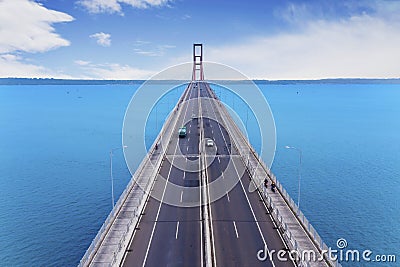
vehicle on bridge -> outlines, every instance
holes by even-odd
[[[209,147],[213,147],[214,145],[214,144],[213,140],[209,139],[208,139],[206,143],[206,146]]]
[[[184,137],[182,138],[186,137],[186,131],[187,133],[186,128],[187,127],[180,127],[178,131],[179,137]]]

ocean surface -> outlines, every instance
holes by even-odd
[[[110,149],[121,147],[122,126],[125,110],[139,85],[26,85],[0,86],[0,266],[76,266],[112,208],[110,172]],[[303,212],[319,233],[327,245],[335,249],[337,238],[347,239],[348,249],[371,250],[374,254],[400,254],[400,84],[296,84],[260,84],[259,86],[269,103],[275,119],[277,139],[277,148],[272,170],[296,202],[298,198],[298,180],[299,154],[294,149],[285,149],[286,144],[301,149],[302,153],[300,206]],[[161,104],[148,120],[146,145],[154,138],[179,94],[173,94],[170,99]],[[116,199],[120,195],[130,178],[121,150],[115,150],[113,160],[114,183]],[[349,263],[343,262],[343,266],[397,266],[393,263]],[[229,96],[229,92],[220,92],[225,98],[226,104],[233,107],[234,98]],[[235,108],[239,113],[246,108],[237,99]],[[249,121],[247,128],[251,139],[254,121]]]

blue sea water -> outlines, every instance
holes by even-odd
[[[109,156],[110,148],[121,147],[121,130],[125,109],[135,88],[124,86],[0,86],[0,93],[0,229],[0,266],[73,266],[77,264],[112,207]],[[115,191],[119,196],[129,179],[129,173],[124,163],[122,151],[115,151],[114,161]]]
[[[137,85],[90,85],[41,86],[0,86],[0,266],[76,266],[112,207],[111,199],[109,151],[113,148],[121,147],[121,135],[124,113],[131,97],[137,89]],[[275,119],[277,134],[277,150],[272,169],[296,202],[298,195],[297,169],[299,157],[295,150],[284,149],[287,144],[302,149],[301,188],[301,209],[328,245],[335,249],[337,238],[346,238],[349,249],[372,250],[374,254],[396,254],[399,258],[400,236],[400,119],[400,85],[376,84],[302,84],[278,85],[262,84],[260,88],[269,102]],[[120,149],[114,152],[113,165],[115,193],[118,197],[130,178]],[[173,102],[169,100],[159,107],[157,122],[153,132],[149,131],[149,138],[155,135]],[[395,264],[363,263],[358,266],[395,266]],[[343,266],[357,266],[355,263],[343,263]],[[236,103],[236,109],[244,108]]]
[[[284,149],[286,145],[298,147],[302,150],[303,159],[301,189],[301,209],[318,231],[328,245],[335,249],[337,239],[345,238],[348,244],[347,248],[362,251],[371,250],[374,254],[396,254],[399,258],[400,236],[400,120],[400,86],[376,84],[372,85],[358,85],[354,84],[332,85],[311,85],[273,86],[265,87],[265,94],[271,105],[277,128],[277,151],[272,170],[285,186],[293,198],[297,201],[297,177],[298,155],[295,150]],[[342,266],[399,266],[393,263],[357,263],[345,262]]]

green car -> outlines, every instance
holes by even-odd
[[[182,127],[181,128],[180,127],[178,131],[179,137],[186,137],[186,127]]]

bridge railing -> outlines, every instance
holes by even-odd
[[[279,226],[290,249],[295,250],[300,254],[297,255],[302,255],[302,250],[299,246],[297,241],[294,237],[293,233],[289,230],[288,223],[274,204],[271,195],[262,183],[266,173],[270,180],[274,182],[281,195],[300,223],[305,231],[319,251],[328,251],[328,246],[323,241],[315,229],[310,223],[287,192],[276,177],[265,164],[244,135],[226,109],[215,94],[212,91],[214,98],[218,100],[217,106],[220,112],[226,128],[230,135],[232,135],[239,144],[234,144],[238,151],[253,180],[254,184],[262,194],[268,207],[272,210],[272,216]],[[327,257],[326,253],[324,255],[325,260],[330,266],[341,267],[341,265],[337,260],[335,261]],[[310,266],[308,261],[299,258],[298,266]],[[255,166],[251,163],[255,161]]]
[[[150,151],[155,152],[155,146],[160,142],[160,138],[164,145],[160,146],[165,148],[162,154],[158,158],[154,168],[152,168],[152,171],[149,177],[155,178],[159,172],[161,167],[161,163],[166,153],[168,146],[171,141],[171,137],[176,127],[180,114],[181,108],[177,114],[175,111],[178,111],[178,106],[187,96],[188,90],[180,99],[172,111],[164,124],[162,129],[160,133],[154,143]],[[128,245],[129,239],[133,232],[133,229],[137,224],[144,205],[149,195],[147,192],[150,192],[150,187],[153,183],[155,179],[148,179],[144,190],[142,193],[139,207],[135,209],[134,215],[129,221],[116,248],[113,253],[111,264],[112,267],[121,260],[122,260],[125,249]],[[150,156],[148,161],[144,160],[142,162],[149,162]],[[142,176],[143,169],[140,174]],[[161,139],[162,135],[164,137]]]
[[[328,246],[324,243],[322,239],[315,229],[298,207],[279,181],[278,181],[274,175],[272,175],[271,179],[275,182],[278,189],[286,201],[286,202],[294,213],[310,237],[319,249],[321,251],[328,251]],[[291,249],[297,250],[301,253],[300,249],[297,243],[289,229],[287,223],[284,218],[279,212],[279,210],[273,203],[271,195],[268,191],[266,187],[262,186],[259,188],[265,198],[267,206],[271,208],[274,219],[277,222],[283,233],[284,237],[289,244]],[[325,254],[324,255],[326,261],[328,261],[331,266],[339,267],[342,265],[337,261],[328,258]],[[300,263],[304,266],[308,266],[308,262],[304,261]],[[250,167],[250,172],[255,170]]]
[[[175,127],[169,127],[172,120],[175,119],[175,124],[178,116],[174,116],[174,110],[178,110],[177,107],[187,96],[187,92],[181,96],[181,97],[164,124],[160,133],[149,150],[149,155],[148,153],[143,161],[140,164],[129,182],[120,196],[118,200],[104,222],[79,263],[77,267],[89,266],[92,259],[93,259],[94,255],[99,248],[116,218],[118,214],[130,193],[138,183],[138,179],[133,179],[141,176],[146,166],[150,161],[151,155],[156,151],[155,147],[160,141],[160,137],[168,133],[170,135]],[[137,224],[140,214],[139,208],[135,208],[134,215],[128,223],[120,241],[119,242],[117,247],[113,254],[111,265],[115,263],[117,256],[121,250],[124,242],[126,241],[126,237],[132,226]],[[143,203],[148,196],[147,192],[152,181],[149,179],[143,189],[139,188],[141,194],[139,203]],[[165,147],[164,153],[159,155],[158,159],[163,158],[168,146],[170,138],[164,138],[166,141],[163,147]],[[154,167],[152,176],[155,176],[154,172],[159,170]]]
[[[121,194],[118,200],[102,225],[94,239],[92,240],[91,244],[82,258],[78,266],[87,266],[88,263],[90,263],[90,259],[97,250],[108,231],[115,219],[117,215],[131,191],[137,182],[136,177],[140,177],[143,171],[145,166],[148,162],[150,158],[145,158],[141,163],[134,174],[124,190]],[[131,225],[137,221],[139,213],[137,209],[134,212],[134,217],[130,221],[127,227],[128,232],[131,226]],[[140,199],[144,199],[146,196],[145,189],[141,193]],[[153,145],[149,153],[154,153]],[[149,180],[145,187],[147,189],[149,185],[150,181]],[[118,246],[119,248],[121,245],[121,240]],[[116,255],[116,252],[113,253]]]

